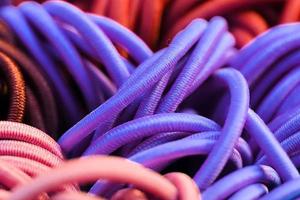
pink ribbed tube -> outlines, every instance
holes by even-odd
[[[122,158],[102,156],[93,156],[84,158],[67,161],[59,167],[51,170],[46,174],[39,176],[27,185],[16,188],[8,199],[11,200],[29,200],[33,199],[43,192],[53,191],[61,185],[76,182],[91,182],[100,179],[104,179],[116,182],[130,183],[144,191],[150,193],[163,200],[175,200],[177,197],[177,190],[174,185],[162,176],[150,170],[145,168],[140,165]]]
[[[22,141],[28,143],[38,146],[45,149],[54,154],[60,158],[63,158],[59,145],[49,136],[43,132],[31,126],[19,123],[6,121],[0,121],[0,138],[1,140],[5,139]]]
[[[1,171],[0,177],[1,181],[0,183],[8,188],[12,189],[17,186],[22,185],[28,182],[33,178],[45,173],[53,167],[60,165],[63,161],[63,157],[59,145],[49,136],[45,133],[33,127],[19,123],[7,121],[0,121],[0,173]],[[59,190],[64,191],[73,191],[77,189],[72,185],[64,185],[63,187],[59,187]],[[0,194],[1,199],[8,199],[4,197],[9,194],[3,190]],[[42,195],[38,199],[47,199],[47,196]]]

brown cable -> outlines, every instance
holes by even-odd
[[[25,122],[26,123],[39,129],[45,132],[46,132],[44,120],[43,118],[41,109],[37,99],[34,94],[34,93],[30,87],[26,86],[26,97],[25,120],[24,118]],[[28,123],[25,121],[28,120]]]
[[[0,22],[0,38],[4,40],[10,42],[8,43],[13,43],[14,41],[13,33],[12,35],[11,32],[8,26],[6,26],[4,22],[1,19]]]
[[[0,57],[1,71],[3,74],[7,82],[10,102],[9,101],[9,106],[7,119],[8,121],[21,122],[23,118],[25,110],[25,85],[23,77],[20,71],[17,66],[13,61],[13,60],[1,52],[0,53]]]
[[[38,101],[41,106],[43,115],[46,123],[47,121],[46,127],[47,133],[53,136],[57,133],[58,125],[58,115],[57,106],[54,97],[55,96],[49,85],[49,84],[45,78],[34,63],[24,54],[15,47],[8,43],[4,41],[0,40],[0,50],[6,54],[17,62],[27,81],[26,83],[30,85],[35,94],[38,98]]]

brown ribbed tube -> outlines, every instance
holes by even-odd
[[[45,125],[42,114],[40,106],[38,103],[37,99],[34,94],[30,87],[26,86],[26,107],[25,112],[26,110],[25,117],[25,124],[28,120],[28,124],[37,128],[45,132],[46,132]]]
[[[7,120],[10,121],[21,122],[23,118],[25,110],[25,86],[24,81],[22,75],[20,71],[16,65],[9,57],[4,54],[0,52],[0,57],[1,69],[0,69],[4,76],[7,82],[9,90],[9,100],[10,98]]]
[[[4,40],[10,42],[8,43],[13,43],[14,40],[13,35],[12,33],[11,35],[11,32],[8,26],[6,26],[6,25],[1,19],[0,21],[0,37],[4,39]]]
[[[56,103],[54,97],[55,96],[49,85],[47,81],[34,63],[25,55],[15,47],[5,42],[0,40],[0,50],[16,61],[19,65],[19,66],[30,86],[34,92],[38,100],[39,105],[41,105],[44,121],[47,122],[46,127],[48,134],[52,135],[56,133],[58,128],[58,119],[57,108]]]

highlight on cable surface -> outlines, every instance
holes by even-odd
[[[98,200],[102,199],[121,200],[166,200],[273,199],[280,200],[300,198],[299,174],[300,162],[300,34],[300,0],[173,0],[119,0],[31,1],[1,1],[0,10],[0,200]]]

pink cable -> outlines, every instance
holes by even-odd
[[[89,182],[101,179],[109,180],[115,182],[120,182],[133,184],[144,191],[154,194],[159,198],[166,200],[175,200],[177,195],[177,190],[170,182],[160,175],[140,165],[122,158],[110,156],[92,156],[68,161],[63,164],[58,168],[52,169],[46,174],[40,176],[33,180],[30,184],[19,187],[11,194],[9,200],[26,200],[32,199],[43,192],[54,191],[59,185],[76,182]]]
[[[146,194],[139,190],[134,188],[126,188],[118,191],[112,196],[111,200],[149,200],[149,198],[147,198]]]
[[[21,157],[31,159],[46,165],[52,167],[56,166],[62,162],[62,159],[53,154],[46,150],[38,146],[23,142],[11,140],[0,140],[0,155],[11,156]]]
[[[61,193],[60,193],[52,197],[51,196],[51,200],[104,200],[103,198],[94,196],[94,195],[89,194],[81,192],[63,192]]]
[[[34,177],[44,173],[50,169],[51,169],[50,167],[39,162],[26,158],[10,156],[0,156],[0,160],[2,160],[18,168],[22,171],[29,175],[30,177]]]
[[[199,192],[198,188],[194,182],[190,177],[183,173],[175,172],[171,173],[169,173],[165,175],[164,175],[168,180],[174,184],[177,189],[178,193],[178,200],[192,200],[196,199],[201,200],[200,192]]]
[[[17,140],[29,143],[34,145],[39,146],[51,152],[56,155],[62,159],[64,159],[63,158],[59,145],[49,136],[45,133],[36,128],[32,127],[28,125],[14,122],[4,121],[0,121],[0,139],[4,139]]]
[[[31,179],[30,177],[23,172],[17,168],[3,161],[0,161],[0,185],[2,185],[10,189],[18,185],[22,185],[29,182]]]
[[[7,199],[10,195],[10,192],[6,191],[7,190],[0,189],[0,199],[3,200]]]
[[[50,167],[43,164],[39,162],[25,158],[20,157],[6,156],[0,156],[0,160],[2,160],[16,167],[28,175],[33,178],[42,174],[47,173],[47,171],[51,169]],[[66,185],[61,188],[62,191],[74,191],[78,190],[77,185],[73,185],[69,184],[71,185]]]

